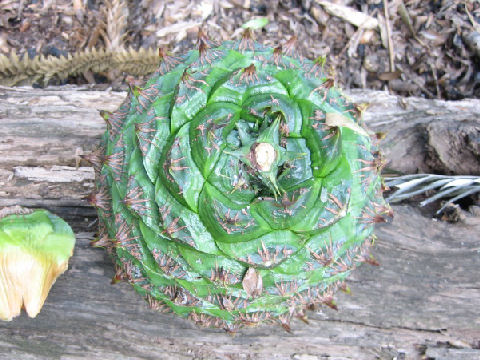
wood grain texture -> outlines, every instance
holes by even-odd
[[[292,333],[288,333],[279,326],[267,326],[245,329],[233,336],[218,330],[198,328],[190,322],[169,314],[161,314],[149,309],[145,301],[126,283],[110,284],[113,274],[112,265],[103,250],[91,248],[88,243],[94,236],[93,232],[78,232],[76,249],[68,271],[57,280],[40,314],[34,319],[27,318],[25,314],[11,322],[0,324],[0,359],[75,359],[79,358],[120,359],[391,359],[420,359],[422,353],[443,354],[449,359],[456,359],[460,350],[472,359],[480,359],[480,351],[472,348],[480,339],[480,287],[478,282],[479,254],[479,241],[472,235],[480,232],[480,225],[452,225],[424,218],[413,207],[396,205],[393,224],[379,226],[377,232],[379,238],[373,254],[381,264],[379,268],[365,265],[356,270],[348,281],[352,294],[337,293],[338,312],[325,307],[309,313],[309,325],[297,319],[292,324]]]
[[[80,159],[79,155],[89,152],[96,147],[105,128],[104,120],[98,114],[99,109],[114,111],[124,98],[126,93],[107,91],[96,91],[73,87],[41,89],[0,87],[0,169],[0,203],[2,207],[20,198],[43,199],[78,200],[80,205],[82,199],[92,191],[93,185],[92,177],[88,175],[88,164]],[[364,116],[365,123],[374,131],[386,133],[386,139],[381,143],[383,153],[388,162],[387,168],[406,173],[431,172],[436,168],[445,173],[480,175],[480,100],[467,100],[452,102],[414,98],[403,98],[376,91],[357,91],[348,94],[353,102],[370,104]],[[68,176],[70,181],[60,178]]]
[[[36,319],[29,319],[24,314],[10,323],[0,323],[0,359],[304,359],[416,359],[425,356],[431,359],[480,359],[480,283],[477,278],[480,265],[479,218],[470,217],[464,223],[448,224],[423,217],[415,207],[396,205],[393,223],[379,225],[374,255],[381,264],[380,268],[364,265],[354,272],[348,282],[353,294],[337,293],[339,312],[323,307],[309,314],[309,325],[297,320],[292,323],[292,334],[277,326],[242,329],[234,337],[220,330],[202,329],[171,314],[160,314],[148,308],[146,302],[126,283],[111,285],[113,266],[103,250],[89,247],[96,231],[95,212],[83,199],[93,188],[93,170],[77,156],[95,147],[105,127],[96,109],[114,110],[125,94],[74,88],[41,90],[0,88],[0,206],[13,205],[48,208],[68,221],[77,233],[77,244],[69,269],[55,284],[43,309]],[[480,101],[447,102],[418,99],[403,99],[380,92],[354,92],[350,97],[357,102],[371,102],[364,121],[375,131],[388,131],[383,147],[391,168],[406,172],[429,169],[429,161],[437,156],[424,142],[430,128],[448,124],[452,130],[469,123],[469,135],[479,125]],[[436,158],[451,167],[456,153],[443,152]],[[475,156],[475,145],[472,141],[469,156]],[[444,132],[436,130],[434,135],[443,139]]]

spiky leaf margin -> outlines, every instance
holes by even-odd
[[[294,49],[295,38],[274,49],[255,43],[248,28],[241,41],[214,45],[200,32],[197,50],[178,57],[162,55],[162,64],[144,87],[133,86],[124,104],[114,113],[103,113],[108,129],[104,136],[104,155],[90,157],[96,162],[97,194],[91,198],[99,213],[101,235],[96,245],[105,246],[113,256],[118,269],[115,279],[127,279],[155,308],[172,310],[203,325],[221,326],[227,329],[277,320],[287,329],[290,318],[315,305],[322,304],[336,308],[333,294],[336,287],[345,288],[343,281],[360,262],[378,264],[369,254],[368,247],[373,241],[373,225],[391,212],[382,199],[379,171],[385,164],[359,118],[360,110],[346,101],[330,76],[324,73],[322,64],[303,59]]]

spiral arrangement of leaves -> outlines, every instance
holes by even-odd
[[[294,50],[294,39],[274,49],[263,46],[253,41],[247,28],[241,41],[213,44],[200,32],[198,49],[177,58],[160,50],[161,63],[156,72],[143,88],[132,85],[128,97],[115,113],[102,112],[108,126],[103,147],[86,157],[95,165],[98,187],[90,199],[99,211],[101,237],[95,245],[106,247],[117,263],[117,279],[126,279],[157,309],[171,310],[202,325],[221,327],[231,330],[238,326],[278,320],[287,330],[292,316],[304,316],[305,310],[319,304],[337,308],[332,295],[337,288],[347,289],[344,280],[360,262],[376,263],[367,250],[373,239],[373,225],[391,212],[383,199],[380,172],[383,163],[374,143],[359,119],[360,110],[348,102],[334,85],[334,79],[324,72],[323,62],[303,59]]]

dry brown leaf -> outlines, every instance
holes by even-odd
[[[172,24],[157,31],[156,34],[159,37],[163,37],[169,34],[174,33],[186,32],[188,30],[201,25],[203,23],[199,22],[195,22],[191,21],[193,22],[188,22],[176,23]]]
[[[254,268],[250,267],[247,271],[242,281],[243,288],[246,292],[249,297],[255,297],[262,294],[263,287],[262,278],[260,274]]]
[[[385,22],[385,19],[379,14],[377,14],[377,19],[379,24],[380,36],[382,44],[385,49],[388,49],[388,39],[387,30]]]
[[[480,57],[480,33],[478,32],[472,32],[467,35],[463,37],[463,39],[471,51],[478,57]]]
[[[409,29],[410,33],[412,36],[416,36],[416,31],[412,24],[412,21],[409,13],[403,1],[402,0],[398,6],[397,10],[403,22],[407,27]]]
[[[378,79],[380,80],[387,81],[397,79],[401,76],[401,72],[399,71],[396,71],[392,72],[382,72],[377,74]]]
[[[221,7],[226,9],[230,9],[234,8],[234,5],[228,1],[226,0],[220,0],[219,4],[220,6]]]
[[[448,39],[450,35],[450,32],[444,33],[437,33],[432,30],[430,31],[424,31],[419,33],[424,39],[428,40],[432,44],[436,46],[437,46],[445,44]]]
[[[373,43],[376,37],[376,34],[374,30],[368,30],[364,31],[360,39],[359,43],[362,44],[368,44]]]
[[[367,132],[360,126],[351,119],[347,117],[342,114],[338,113],[334,112],[336,113],[327,113],[325,122],[327,126],[332,127],[346,127],[358,133],[367,137],[369,136]]]
[[[202,20],[204,20],[209,16],[210,16],[213,10],[214,5],[213,0],[204,0],[197,4],[197,5],[192,14],[193,15],[197,17],[201,17]]]
[[[323,6],[327,12],[328,12],[332,15],[339,17],[358,27],[369,29],[376,29],[378,26],[378,22],[375,18],[364,13],[356,10],[350,7],[332,3],[330,1],[318,0],[314,0],[319,4]]]
[[[249,9],[251,6],[251,1],[249,0],[230,0],[229,2],[235,6],[242,8]]]
[[[2,52],[7,53],[9,50],[10,49],[7,42],[7,33],[5,32],[0,32],[0,52]]]
[[[80,11],[84,12],[83,11],[85,10],[83,0],[73,0],[73,7],[75,12]]]

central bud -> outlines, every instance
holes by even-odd
[[[254,149],[254,156],[256,165],[259,170],[263,172],[267,172],[271,170],[271,167],[276,158],[276,153],[274,148],[271,144],[267,143],[257,143]]]

